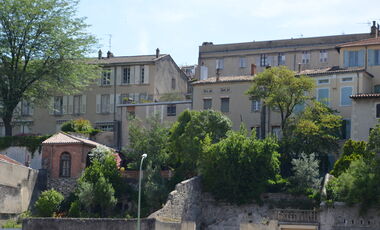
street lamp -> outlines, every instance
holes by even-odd
[[[140,216],[141,200],[141,187],[142,173],[143,175],[142,168],[143,161],[147,156],[147,154],[143,154],[141,160],[139,171],[139,182],[138,199],[138,209],[137,226],[137,230],[140,230]]]

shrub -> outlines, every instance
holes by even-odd
[[[77,119],[75,120],[71,120],[66,122],[62,124],[61,129],[62,131],[67,132],[74,132],[78,133],[94,135],[95,134],[99,131],[95,129],[92,126],[90,121],[85,119]]]
[[[2,226],[2,228],[6,229],[7,228],[22,228],[22,225],[18,223],[14,220],[7,220]]]
[[[58,211],[59,208],[61,203],[64,199],[63,195],[55,190],[51,189],[43,192],[42,193],[38,199],[35,204],[36,212],[37,210],[37,215],[43,217],[51,217],[53,216],[54,212]]]
[[[303,194],[315,192],[319,190],[321,183],[321,179],[319,176],[319,163],[314,154],[306,155],[305,153],[301,153],[300,159],[293,159],[292,162],[293,168],[292,168],[294,175],[290,177],[290,181],[291,191],[299,194]]]

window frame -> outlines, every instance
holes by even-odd
[[[124,67],[123,70],[123,76],[122,83],[125,84],[131,84],[131,67]]]
[[[54,112],[54,115],[63,115],[63,96],[54,96],[54,106],[53,104],[54,110],[53,108]],[[58,104],[59,102],[59,106]]]
[[[266,67],[268,63],[268,56],[265,54],[260,54],[260,67]]]
[[[315,89],[317,90],[317,101],[323,103],[325,103],[328,107],[330,104],[330,88],[319,88]],[[325,90],[323,89],[327,89],[328,95],[327,99],[329,100],[326,101],[321,101],[320,98],[319,90]]]
[[[380,103],[375,103],[375,115],[376,119],[380,119]]]
[[[309,64],[311,59],[311,52],[309,51],[302,51],[302,58],[301,60],[302,64]]]
[[[323,49],[325,50],[320,50],[320,62],[323,63],[327,63],[328,59],[328,54],[327,50]]]
[[[286,65],[286,58],[284,53],[278,53],[277,61],[277,65],[279,66],[284,65]]]
[[[111,72],[110,70],[106,70],[102,72],[101,86],[110,86],[111,84]]]
[[[71,176],[71,154],[68,152],[62,152],[59,159],[60,159],[59,166],[60,164],[59,173],[59,177],[68,178],[72,177]],[[64,159],[65,158],[67,159]]]
[[[176,114],[176,104],[170,104],[168,105],[167,106],[167,116],[176,116],[177,112]]]
[[[223,113],[229,113],[230,111],[230,98],[228,97],[221,97],[220,100],[221,98],[220,103],[221,101],[220,107],[220,111]],[[227,107],[226,108],[222,106],[227,102],[223,102],[225,101],[229,102],[227,103]]]
[[[103,114],[110,113],[110,108],[111,98],[109,94],[101,94],[100,101],[100,112]],[[106,104],[107,99],[106,102],[105,99],[108,98],[108,104],[107,102]]]
[[[212,98],[203,98],[203,109],[206,110],[212,109]],[[209,101],[210,103],[209,104],[209,108],[206,108],[206,103],[204,102]]]
[[[251,100],[251,112],[260,112],[261,108],[261,101],[259,100]]]
[[[140,84],[144,84],[145,80],[145,69],[144,65],[141,65],[140,68]]]
[[[239,68],[247,68],[247,58],[245,57],[240,57],[239,60]]]

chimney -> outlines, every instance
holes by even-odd
[[[379,32],[380,34],[379,28],[379,24],[377,24],[376,37],[377,39],[379,36]]]
[[[301,63],[298,63],[298,73],[302,72],[301,71]]]
[[[160,51],[158,47],[156,50],[156,58],[158,58],[160,54]]]
[[[216,71],[216,81],[218,82],[220,79],[220,71],[219,67]]]
[[[253,77],[256,73],[256,65],[255,64],[251,64],[251,74]]]
[[[98,58],[99,60],[102,59],[102,53],[101,49],[99,49],[98,54]]]
[[[371,30],[370,35],[372,35],[376,36],[377,34],[377,32],[376,21],[373,21],[373,25],[371,26]]]
[[[107,54],[107,58],[111,58],[114,57],[113,53],[110,51],[108,51]]]

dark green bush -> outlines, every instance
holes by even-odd
[[[64,199],[63,195],[55,190],[51,189],[43,192],[42,193],[38,199],[35,204],[35,208],[37,212],[37,215],[41,217],[52,217],[54,213],[58,211],[61,203]]]
[[[94,135],[100,131],[98,130],[93,128],[90,121],[85,119],[77,119],[75,120],[71,120],[66,122],[62,124],[61,129],[62,131],[67,132],[72,132],[86,134]]]

